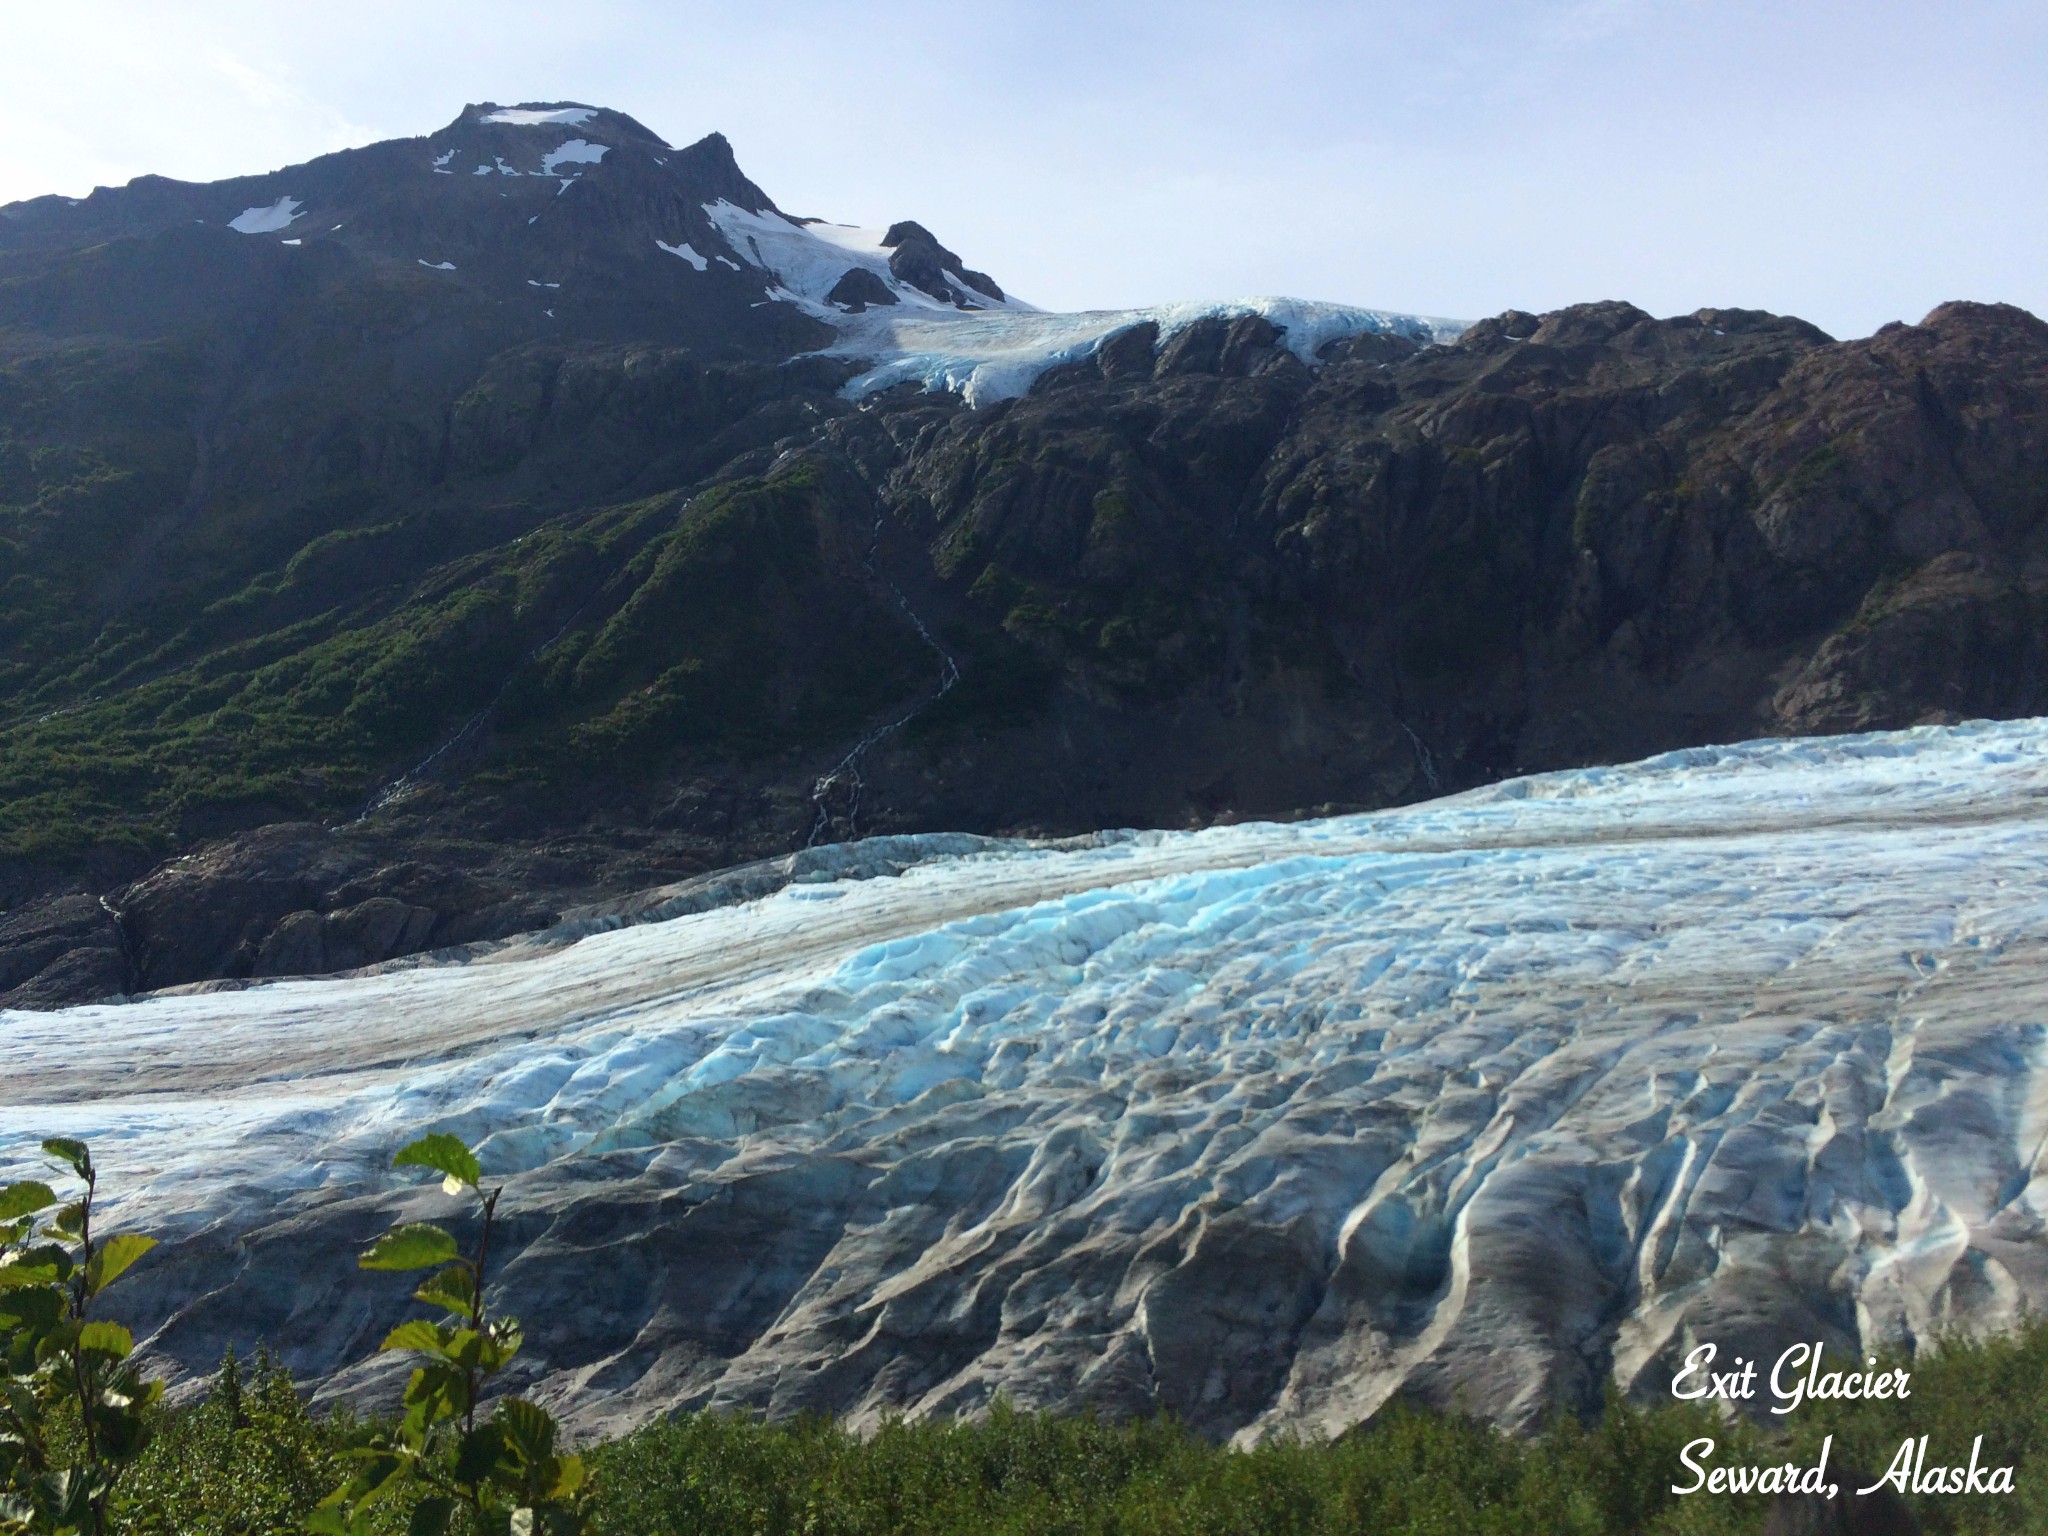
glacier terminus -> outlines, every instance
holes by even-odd
[[[189,1378],[266,1339],[332,1396],[390,1387],[372,1352],[401,1296],[354,1266],[355,1247],[399,1213],[438,1214],[437,1193],[387,1171],[392,1150],[428,1128],[458,1133],[507,1184],[502,1298],[530,1322],[523,1386],[588,1430],[620,1428],[682,1405],[879,1418],[1019,1406],[1173,1412],[1215,1437],[1342,1431],[1400,1393],[1520,1425],[1606,1387],[1660,1395],[1698,1343],[1766,1360],[1804,1339],[1849,1351],[2004,1325],[2048,1299],[2042,1161],[2048,1116],[2048,722],[2030,720],[1685,750],[1636,764],[1532,776],[1409,808],[1326,820],[1030,842],[930,835],[795,854],[752,884],[517,938],[331,978],[224,987],[0,1019],[0,1157],[17,1177],[42,1135],[88,1137],[121,1221],[164,1237],[151,1283],[122,1298],[158,1367]]]

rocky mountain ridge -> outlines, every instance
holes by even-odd
[[[2042,711],[2048,506],[2048,326],[2008,306],[1958,304],[1860,341],[1836,342],[1800,321],[1732,309],[1659,320],[1619,302],[1485,320],[1458,336],[1402,317],[1271,303],[1084,318],[1039,315],[911,222],[874,234],[783,217],[716,136],[676,151],[626,116],[570,104],[479,105],[442,131],[207,188],[157,181],[0,211],[0,1004],[23,1007],[360,964],[543,926],[567,908],[810,844],[886,832],[1068,833],[1387,805],[1531,770],[1624,759],[1679,745]],[[906,325],[952,327],[910,379],[965,380],[1021,347],[1013,399],[887,384],[860,347],[903,346]]]

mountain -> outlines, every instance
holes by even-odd
[[[0,210],[0,1005],[27,1007],[358,966],[544,928],[567,914],[790,850],[879,834],[1059,835],[1383,807],[1530,771],[1624,760],[1683,745],[2043,711],[2048,326],[2012,307],[1964,303],[1844,344],[1797,320],[1729,309],[1659,320],[1620,302],[1457,323],[1271,298],[1065,316],[1037,311],[912,219],[866,231],[783,214],[714,136],[678,150],[618,112],[547,103],[472,106],[444,130],[210,186],[158,179]]]
[[[494,1305],[526,1323],[516,1382],[587,1430],[617,1430],[690,1405],[775,1414],[975,1413],[1001,1392],[1023,1408],[1173,1413],[1208,1436],[1345,1431],[1397,1395],[1525,1426],[1558,1409],[1597,1411],[1606,1385],[1656,1399],[1697,1343],[1761,1362],[1817,1339],[1836,1357],[2009,1324],[2048,1299],[2043,1150],[2048,723],[2036,720],[1688,750],[1633,765],[1522,778],[1410,809],[1308,822],[1100,836],[1049,846],[951,836],[876,839],[673,892],[642,914],[387,973],[8,1018],[0,1039],[5,1161],[51,1133],[91,1139],[106,1199],[166,1242],[114,1303],[161,1369],[190,1382],[264,1341],[321,1390],[389,1407],[408,1368],[374,1347],[406,1310],[409,1279],[359,1271],[354,1255],[391,1221],[445,1218],[440,1182],[389,1168],[394,1149],[430,1127],[469,1139],[507,1187],[493,1241]]]

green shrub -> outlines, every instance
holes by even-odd
[[[246,1382],[231,1351],[202,1404],[164,1415],[151,1446],[119,1488],[114,1507],[114,1528],[131,1536],[297,1536],[307,1513],[349,1474],[347,1451],[365,1441],[371,1429],[344,1412],[320,1421],[307,1410],[287,1373],[265,1352]]]
[[[93,1314],[100,1293],[157,1245],[145,1235],[93,1231],[97,1173],[85,1144],[64,1137],[43,1141],[42,1150],[85,1186],[80,1198],[60,1206],[54,1189],[40,1181],[21,1181],[0,1189],[0,1528],[52,1533],[105,1531],[108,1500],[121,1476],[145,1449],[154,1424],[148,1411],[162,1393],[162,1383],[143,1380],[131,1359],[135,1342],[128,1328]]]
[[[519,1351],[523,1334],[516,1318],[489,1316],[486,1269],[499,1188],[485,1193],[476,1155],[453,1135],[433,1132],[400,1150],[393,1165],[421,1167],[441,1174],[445,1194],[474,1197],[481,1205],[481,1229],[474,1254],[464,1254],[448,1231],[424,1222],[394,1227],[358,1258],[361,1268],[374,1271],[432,1271],[413,1293],[415,1300],[444,1312],[449,1322],[414,1320],[395,1326],[380,1348],[419,1356],[405,1393],[403,1418],[350,1451],[358,1469],[308,1516],[306,1529],[334,1536],[374,1536],[393,1507],[409,1509],[408,1536],[441,1536],[457,1519],[476,1536],[576,1536],[587,1528],[585,1470],[581,1457],[558,1450],[558,1425],[543,1408],[516,1398],[502,1398],[479,1424],[485,1391]]]

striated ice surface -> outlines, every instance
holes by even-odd
[[[1290,298],[1264,297],[1232,301],[1171,304],[1138,309],[1051,313],[1044,312],[870,309],[861,314],[830,316],[842,335],[825,353],[870,361],[874,365],[848,384],[846,394],[855,398],[908,382],[960,393],[970,406],[1023,395],[1047,369],[1092,355],[1106,340],[1146,320],[1158,324],[1162,343],[1196,319],[1263,315],[1283,333],[1282,343],[1307,363],[1329,342],[1360,333],[1390,333],[1426,344],[1452,341],[1468,327],[1465,323]]]
[[[588,1427],[619,1427],[685,1402],[780,1412],[975,1412],[1000,1390],[1024,1405],[1172,1410],[1217,1436],[1345,1428],[1402,1390],[1516,1423],[1616,1383],[1654,1393],[1694,1341],[1765,1358],[1803,1338],[1843,1347],[2003,1324],[2047,1299],[2048,721],[1690,750],[1627,766],[1538,776],[1403,810],[1298,824],[1112,835],[1055,846],[961,838],[892,839],[803,855],[776,881],[751,876],[651,911],[727,903],[625,928],[594,920],[545,940],[379,973],[0,1018],[0,1160],[50,1133],[89,1137],[123,1216],[173,1238],[127,1303],[165,1369],[208,1370],[224,1344],[269,1338],[336,1391],[388,1390],[390,1366],[357,1367],[403,1306],[403,1289],[354,1272],[352,1248],[397,1210],[425,1217],[446,1202],[386,1170],[393,1149],[429,1127],[469,1137],[508,1184],[503,1298],[532,1324],[528,1384]]]

